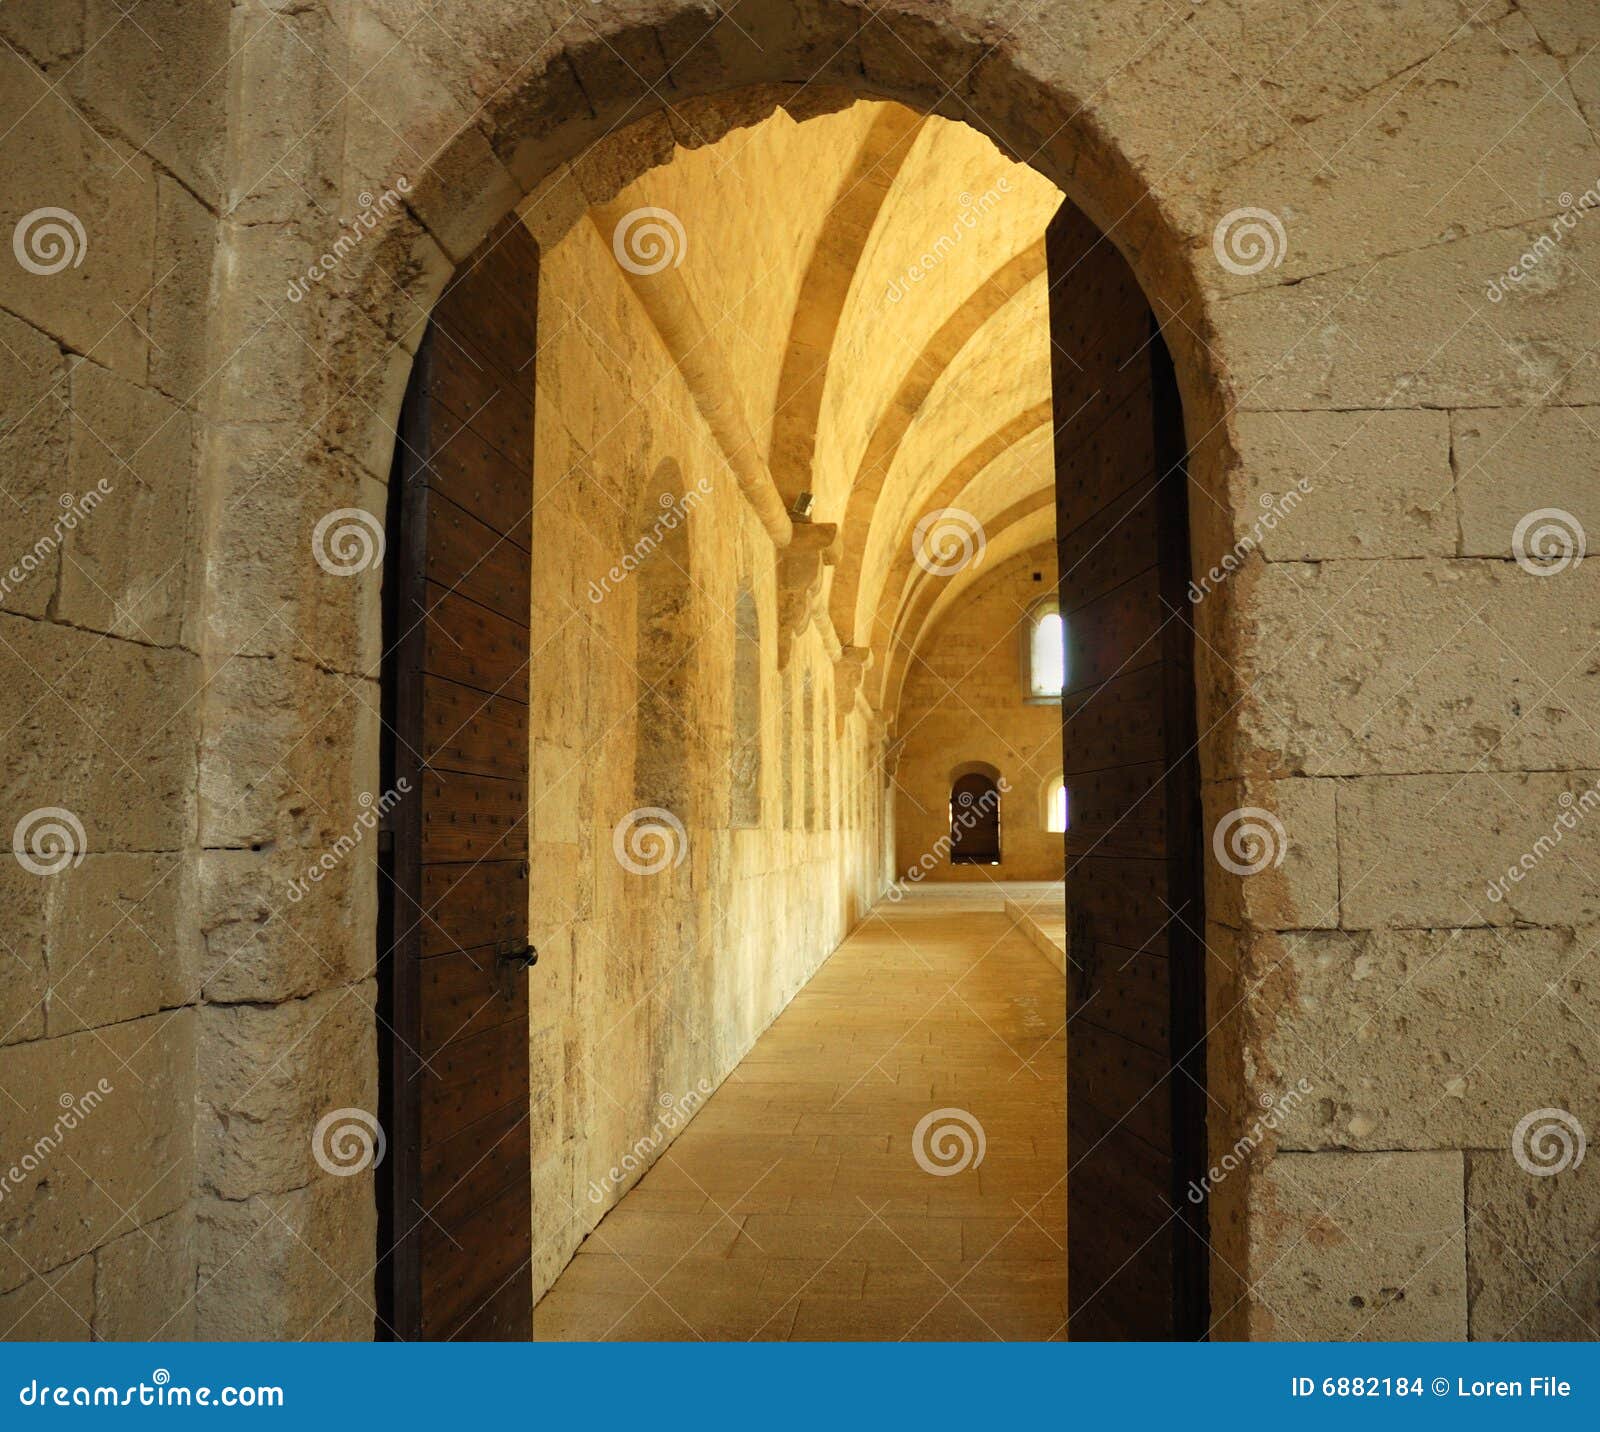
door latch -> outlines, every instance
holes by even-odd
[[[516,940],[507,940],[497,943],[495,969],[496,979],[502,994],[508,999],[514,996],[515,979],[518,973],[528,970],[538,962],[538,952],[531,943],[523,942],[520,946]]]

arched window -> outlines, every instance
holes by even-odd
[[[950,807],[950,858],[952,864],[1000,864],[1000,792],[997,773],[992,766],[976,765],[955,773],[951,786]]]
[[[1045,598],[1031,608],[1024,626],[1022,659],[1025,697],[1028,701],[1041,703],[1059,701],[1064,687],[1065,669],[1064,625],[1056,598]]]
[[[1045,828],[1047,832],[1062,833],[1068,829],[1068,794],[1062,775],[1058,774],[1046,783],[1044,791],[1044,802]]]
[[[761,824],[760,638],[759,617],[753,593],[742,587],[735,600],[732,708],[731,714],[733,743],[731,767],[730,823],[735,828],[751,828]]]

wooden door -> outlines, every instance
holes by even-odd
[[[390,538],[385,589],[384,788],[404,792],[389,817],[380,902],[380,1041],[389,1158],[380,1169],[380,1334],[406,1339],[527,1339],[532,1336],[528,1012],[528,808],[531,515],[538,250],[523,226],[509,220],[461,267],[437,305],[417,355],[403,411],[390,497]]]
[[[1063,766],[1072,817],[1066,843],[1069,938],[1068,1125],[1069,1339],[1155,1339],[1204,1337],[1208,1305],[1204,1215],[1184,1194],[1203,1171],[1205,1143],[1202,855],[1190,609],[1185,448],[1181,408],[1171,362],[1134,275],[1110,241],[1068,204],[1047,231],[1061,610],[1064,619]]]
[[[951,863],[996,864],[1000,859],[1000,818],[999,795],[995,780],[981,773],[967,773],[956,779],[952,787],[950,806]]]

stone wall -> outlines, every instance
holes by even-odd
[[[814,625],[793,639],[779,668],[776,552],[613,252],[610,232],[585,221],[542,255],[536,422],[532,716],[531,935],[542,956],[531,975],[535,1293],[545,1290],[586,1233],[666,1148],[679,1122],[664,1111],[695,1106],[722,1080],[879,894],[888,876],[877,818],[882,760],[859,709],[836,721],[832,662]],[[759,649],[757,820],[735,827],[732,800],[738,607],[741,590],[753,598]],[[640,648],[638,607],[650,599],[673,610],[663,666]],[[785,811],[784,786],[813,789],[813,809]],[[659,816],[637,815],[639,806],[664,806],[684,825],[681,837]],[[784,708],[807,681],[815,698],[785,722]],[[668,697],[639,706],[647,684]],[[647,179],[632,197],[654,198]]]
[[[288,882],[355,821],[376,779],[378,580],[327,577],[308,560],[311,529],[332,508],[383,509],[395,418],[421,324],[448,274],[502,215],[610,132],[633,127],[594,203],[672,152],[789,104],[802,114],[859,94],[977,121],[1073,199],[1125,254],[1165,326],[1185,390],[1196,575],[1241,556],[1200,608],[1199,690],[1208,833],[1231,810],[1267,810],[1282,825],[1284,858],[1248,875],[1217,862],[1208,874],[1213,1157],[1233,1151],[1261,1108],[1305,1080],[1315,1089],[1213,1192],[1214,1311],[1223,1336],[1593,1336],[1599,1323],[1600,1160],[1539,1177],[1512,1148],[1523,1119],[1550,1107],[1596,1129],[1593,820],[1560,827],[1595,781],[1595,560],[1541,577],[1526,563],[1524,516],[1554,508],[1594,532],[1598,225],[1576,202],[1600,173],[1600,20],[1582,0],[1341,8],[1290,0],[1251,9],[1113,0],[889,0],[739,0],[725,21],[699,0],[627,0],[574,13],[567,0],[376,0],[302,5],[16,0],[0,9],[6,232],[39,207],[71,210],[89,241],[83,264],[46,276],[0,262],[0,380],[10,554],[33,552],[61,505],[112,472],[115,498],[0,596],[8,822],[58,806],[82,823],[86,857],[56,877],[8,869],[1,1083],[14,1093],[0,1138],[27,1147],[54,1129],[62,1096],[114,1085],[47,1168],[0,1203],[0,1231],[21,1257],[0,1279],[14,1333],[133,1335],[164,1304],[209,1336],[366,1335],[375,1228],[370,1179],[320,1176],[308,1135],[328,1109],[375,1106],[372,867],[359,857],[288,918]],[[400,176],[410,191],[301,301],[284,294]],[[1261,262],[1229,252],[1227,219],[1263,208],[1283,227]],[[1262,533],[1262,512],[1304,476],[1310,488],[1290,520]]]
[[[1025,702],[1022,633],[1031,606],[1055,593],[1057,561],[1053,544],[1044,544],[1008,561],[979,580],[966,598],[927,633],[909,667],[895,726],[896,869],[903,880],[1060,880],[1063,875],[1063,836],[1046,830],[1045,789],[1061,772],[1061,704]],[[1001,798],[1001,862],[995,866],[952,865],[947,854],[952,771],[976,761],[996,768],[1008,786]]]
[[[195,1325],[196,1060],[206,956],[197,891],[197,712],[203,524],[197,474],[205,434],[206,308],[225,179],[227,9],[162,2],[142,7],[136,25],[114,5],[39,1],[0,12],[0,232],[0,598],[0,728],[5,732],[0,820],[26,862],[7,857],[0,875],[0,1088],[0,1142],[8,1172],[0,1205],[0,1330],[13,1338],[185,1337]],[[191,103],[173,113],[180,86]]]

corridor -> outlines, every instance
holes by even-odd
[[[902,902],[883,901],[843,943],[626,1197],[601,1221],[534,1312],[537,1340],[1034,1340],[1063,1338],[1065,1318],[1065,1053],[1063,976],[1003,908],[1007,894],[1037,897],[1040,887],[948,886],[910,890]],[[919,1122],[940,1111],[918,1139]]]

